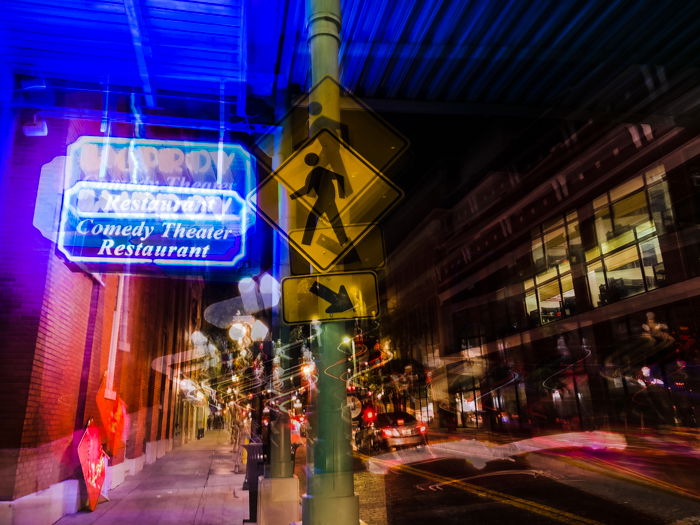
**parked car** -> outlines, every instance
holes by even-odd
[[[379,450],[390,450],[395,448],[424,445],[428,443],[426,425],[417,421],[412,415],[404,412],[387,413],[377,414],[376,419],[364,425],[356,434],[356,444],[358,449],[366,454]]]

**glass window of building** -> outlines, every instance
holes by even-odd
[[[535,275],[523,282],[525,291],[524,300],[526,311],[532,325],[546,324],[574,313],[576,304],[571,271],[571,257],[580,252],[581,243],[576,212],[570,212],[566,216],[540,226],[532,231],[532,258]]]
[[[673,217],[668,189],[662,166],[657,166],[646,173],[617,186],[594,200],[595,244],[586,250],[585,255],[589,288],[593,306],[600,306],[656,288],[663,283],[665,272],[658,236],[673,224]]]

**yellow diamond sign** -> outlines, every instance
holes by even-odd
[[[260,214],[287,238],[288,242],[310,262],[318,271],[326,272],[343,258],[386,214],[403,196],[402,191],[354,150],[331,132],[323,129],[294,153],[271,175],[262,182],[250,199]]]

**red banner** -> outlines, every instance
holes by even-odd
[[[96,395],[96,400],[103,427],[107,440],[107,447],[112,457],[117,457],[124,445],[124,433],[125,423],[127,416],[127,407],[124,401],[117,395],[114,400],[105,397],[106,383],[106,374]]]

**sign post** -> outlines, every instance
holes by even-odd
[[[320,525],[329,523],[355,525],[359,523],[359,497],[355,495],[352,466],[351,429],[346,397],[346,385],[340,376],[345,367],[345,357],[340,344],[344,335],[344,324],[337,322],[327,322],[322,325],[320,338],[318,391],[316,413],[316,440],[313,453],[313,469],[302,505],[303,525]],[[338,52],[340,41],[340,0],[309,0],[307,16],[313,85],[326,76],[338,79]],[[324,121],[340,123],[339,86],[328,82],[323,89],[317,91],[309,103],[310,132],[314,133],[323,126]],[[329,163],[333,172],[339,174],[342,168],[337,158]],[[343,245],[343,237],[336,226],[336,239]],[[338,367],[339,360],[341,364],[339,371],[333,369]]]
[[[318,346],[316,398],[311,418],[313,435],[308,438],[307,463],[310,474],[302,504],[303,525],[357,525],[359,521],[359,499],[354,490],[351,439],[351,416],[346,394],[347,363],[352,346],[344,343],[348,335],[346,321],[375,317],[379,311],[376,275],[370,271],[347,272],[349,268],[364,269],[383,265],[382,240],[377,224],[404,195],[382,172],[407,146],[407,141],[358,101],[353,101],[355,108],[367,110],[361,116],[369,129],[343,125],[340,114],[340,96],[351,99],[338,83],[338,50],[340,42],[340,0],[307,0],[307,22],[313,87],[304,103],[292,110],[297,112],[304,104],[308,109],[308,132],[295,151],[288,150],[285,159],[248,197],[249,202],[318,273],[290,277],[283,280],[283,317],[287,324],[314,324]],[[349,144],[358,145],[372,157],[369,161]],[[276,153],[279,140],[268,136],[261,144],[274,143]],[[350,263],[343,273],[334,270],[341,264]],[[390,132],[377,137],[377,129]]]

